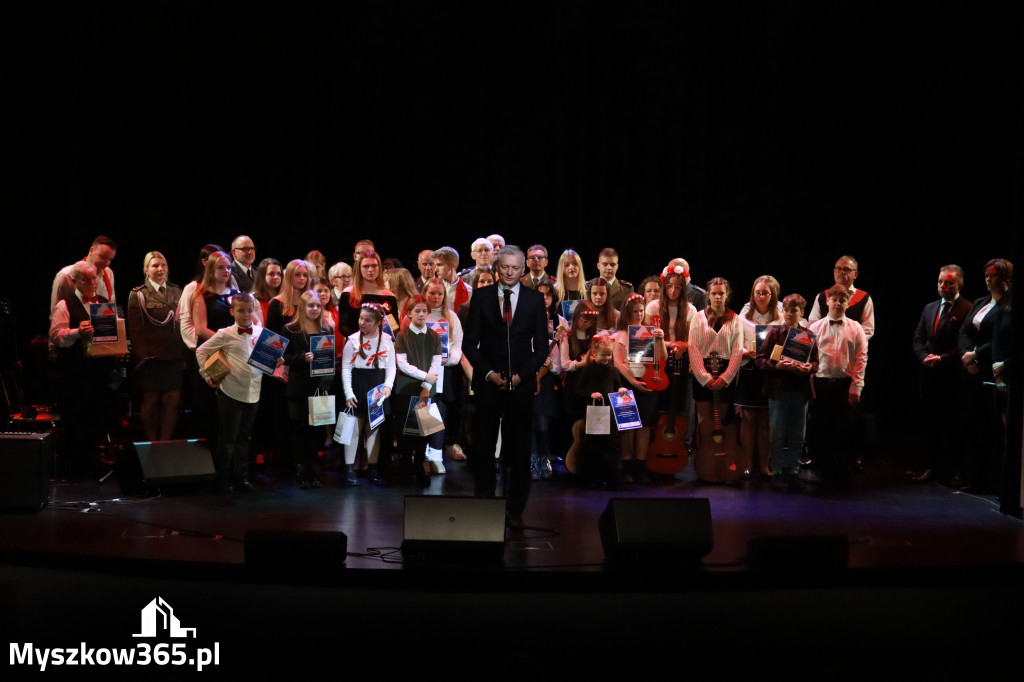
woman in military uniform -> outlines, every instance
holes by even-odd
[[[178,416],[183,370],[183,343],[178,327],[176,312],[182,292],[181,288],[168,282],[168,266],[164,255],[156,250],[146,254],[144,261],[145,283],[131,291],[128,309],[128,334],[130,339],[136,389],[142,393],[141,417],[146,438],[152,440],[171,440]]]

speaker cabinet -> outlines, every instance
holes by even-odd
[[[505,498],[485,498],[454,496],[411,496],[405,496],[403,556],[412,561],[435,558],[448,559],[474,559],[482,561],[501,561],[504,551],[506,504]]]
[[[713,546],[710,501],[706,498],[612,498],[599,519],[599,528],[603,551],[608,561],[618,563],[634,561],[669,563],[696,563],[710,552]]]
[[[49,501],[49,476],[51,463],[53,459],[55,438],[52,433],[0,433],[0,510],[9,510],[38,511],[45,507]]]
[[[163,486],[188,485],[197,486],[213,482],[215,474],[212,456],[204,440],[174,440],[176,441],[135,442],[116,455],[115,475],[123,491],[130,495],[142,494]]]

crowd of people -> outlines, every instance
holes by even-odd
[[[192,279],[184,288],[169,283],[169,262],[159,250],[145,254],[142,284],[130,291],[127,312],[131,380],[146,440],[182,438],[177,425],[184,396],[214,456],[221,491],[252,490],[248,470],[257,455],[273,460],[279,472],[304,488],[324,485],[323,450],[331,447],[334,425],[312,425],[308,398],[327,394],[355,425],[343,449],[343,485],[412,480],[421,485],[446,472],[444,461],[470,459],[478,495],[495,495],[496,480],[504,478],[511,525],[519,525],[531,483],[566,465],[586,485],[615,488],[655,477],[671,449],[684,442],[680,464],[692,453],[698,477],[715,482],[760,476],[782,491],[801,490],[809,409],[813,413],[810,449],[822,480],[840,484],[848,480],[856,454],[855,424],[875,322],[873,297],[857,286],[858,261],[847,254],[835,261],[833,284],[808,298],[783,290],[773,275],[757,276],[746,299],[746,286],[713,276],[703,287],[691,282],[689,262],[677,257],[636,286],[618,277],[619,254],[610,247],[597,253],[597,277],[587,279],[582,254],[566,249],[549,270],[549,251],[539,243],[522,250],[495,234],[471,242],[472,265],[460,270],[460,254],[451,245],[419,252],[413,272],[395,259],[380,257],[370,239],[356,242],[351,261],[329,264],[318,250],[294,260],[257,259],[253,239],[242,234],[226,249],[211,243],[200,249]],[[960,427],[938,421],[926,428],[928,463],[914,478],[989,489],[998,483],[1001,397],[1010,356],[1011,262],[995,258],[984,267],[988,295],[972,303],[959,296],[965,274],[956,264],[940,268],[937,301],[925,305],[912,345],[920,361],[921,396],[937,419],[952,412],[943,402],[962,398],[968,414]],[[87,468],[90,448],[102,437],[104,390],[111,385],[112,359],[95,353],[89,303],[117,302],[111,265],[118,247],[107,237],[96,237],[84,259],[59,271],[52,285],[50,332],[65,422],[68,462]],[[588,415],[617,394],[636,404],[640,427],[600,433],[587,427]],[[264,328],[289,340],[273,376],[247,362]],[[311,337],[333,336],[337,370],[313,375]],[[445,427],[422,437],[408,427],[415,409],[434,402]],[[223,378],[209,371],[215,357],[231,368]]]

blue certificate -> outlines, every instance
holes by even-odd
[[[628,325],[628,362],[633,363],[653,364],[655,360],[654,342],[655,338],[653,334],[655,327],[651,326],[642,326]]]
[[[617,429],[620,431],[640,428],[644,425],[642,425],[638,409],[633,391],[629,390],[625,394],[621,395],[617,392],[610,393],[608,394]]]
[[[335,374],[335,341],[333,335],[317,335],[310,337],[310,349],[313,355],[313,359],[310,368],[310,376],[330,376]]]
[[[119,339],[117,325],[117,308],[116,303],[89,303],[90,322],[93,327],[92,343],[98,344],[103,343],[117,343]]]
[[[566,320],[571,321],[576,307],[580,304],[581,300],[567,300],[561,302],[562,311],[562,315]]]
[[[382,384],[370,390],[367,394],[367,407],[371,430],[374,429],[384,421],[385,417],[384,403],[386,399],[383,392],[386,384]]]
[[[256,367],[265,373],[272,375],[277,367],[277,359],[282,358],[289,341],[263,327],[248,360],[249,365]]]
[[[442,353],[442,360],[446,362],[449,358],[449,346],[450,342],[449,331],[449,323],[443,320],[435,321],[427,320],[427,326],[435,331],[440,337]]]
[[[816,343],[816,336],[811,332],[803,329],[795,328],[790,328],[785,342],[782,348],[781,356],[803,363],[808,362],[812,350]]]

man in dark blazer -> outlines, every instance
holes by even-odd
[[[472,383],[477,403],[477,408],[471,464],[475,475],[475,495],[483,497],[494,496],[496,479],[493,457],[500,424],[502,440],[501,456],[506,473],[508,526],[516,531],[523,528],[522,516],[529,493],[530,479],[530,441],[535,376],[548,355],[547,319],[542,294],[519,283],[525,268],[525,256],[520,248],[509,244],[499,251],[497,262],[498,285],[477,289],[473,297],[463,339],[463,351],[473,368]],[[510,317],[505,316],[510,306]]]
[[[940,299],[925,305],[914,335],[913,348],[920,365],[920,385],[927,456],[926,469],[912,476],[914,481],[926,481],[937,475],[944,479],[959,471],[964,462],[955,461],[963,450],[961,425],[959,421],[964,412],[959,402],[961,394],[961,365],[957,334],[973,308],[971,302],[959,295],[963,282],[963,271],[959,266],[950,264],[940,268],[937,287]]]
[[[254,267],[256,252],[252,239],[245,235],[240,235],[232,241],[231,251],[232,263],[231,279],[233,288],[246,293],[252,293],[255,288],[255,277],[256,271]]]

